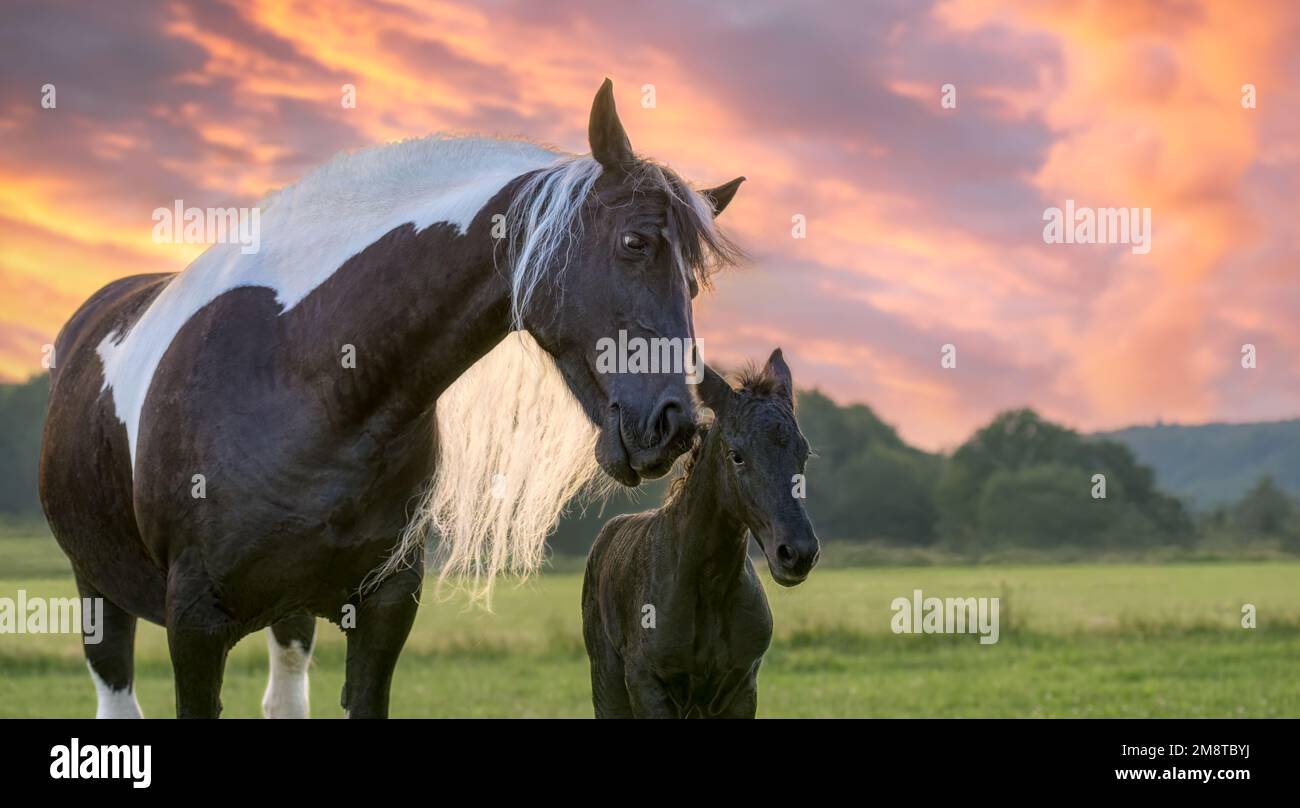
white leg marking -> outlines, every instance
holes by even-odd
[[[119,690],[115,690],[97,674],[88,661],[88,668],[96,689],[98,705],[96,715],[96,719],[134,719],[143,717],[133,691],[131,687]]]
[[[288,646],[281,646],[276,640],[272,631],[268,627],[267,632],[270,661],[270,671],[267,688],[262,703],[264,718],[310,718],[309,701],[308,670],[312,649],[303,647],[297,640],[292,640]]]

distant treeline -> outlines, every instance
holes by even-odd
[[[1160,490],[1153,469],[1139,462],[1131,448],[1118,440],[1085,436],[1045,420],[1029,409],[1003,412],[948,456],[911,448],[866,405],[839,405],[816,390],[799,393],[797,416],[815,454],[807,469],[807,505],[820,536],[828,541],[878,542],[907,547],[936,547],[958,551],[1066,548],[1103,551],[1265,540],[1300,553],[1300,503],[1265,473],[1235,500],[1195,514],[1189,506],[1198,504]],[[0,385],[0,514],[39,515],[37,480],[40,437],[48,389],[44,376],[25,383]],[[603,522],[614,514],[652,508],[660,502],[666,483],[659,481],[565,517],[550,542],[555,553],[584,554]],[[1210,432],[1216,452],[1234,458],[1230,474],[1239,479],[1249,451],[1276,458],[1253,431],[1243,427],[1244,446],[1232,446],[1217,427]],[[1194,454],[1196,427],[1178,427],[1181,456]],[[1105,499],[1096,498],[1098,475],[1104,475]],[[1277,471],[1275,458],[1264,470]]]
[[[1300,553],[1300,503],[1264,475],[1236,501],[1206,513],[1158,488],[1153,469],[1139,462],[1131,449],[1120,441],[1085,436],[1044,419],[1028,408],[1001,413],[950,455],[931,454],[909,446],[866,405],[840,406],[816,390],[799,393],[797,418],[815,453],[807,468],[807,506],[820,536],[826,541],[877,542],[905,547],[933,547],[965,553],[1021,549],[1108,552],[1212,544],[1217,548],[1263,542]],[[557,554],[584,553],[604,520],[615,514],[655,507],[663,494],[661,483],[643,490],[634,498],[620,494],[602,507],[566,518],[551,541]],[[1096,476],[1104,475],[1105,499],[1093,498]]]
[[[48,394],[48,379],[38,375],[24,384],[0,384],[0,513],[25,515],[41,513],[38,495],[38,471],[41,436]]]

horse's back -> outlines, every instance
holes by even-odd
[[[123,332],[145,310],[172,277],[171,273],[130,276],[110,283],[94,294],[73,314],[56,339],[48,410],[43,434],[40,473],[40,497],[52,531],[71,562],[79,580],[128,611],[159,623],[163,618],[165,575],[148,555],[140,539],[132,505],[132,470],[126,432],[116,413],[112,396],[105,391],[103,367],[96,348],[111,334]]]

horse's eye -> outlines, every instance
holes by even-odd
[[[733,450],[729,452],[729,457],[733,464],[740,466],[744,465],[744,460],[738,452]]]
[[[624,247],[629,250],[636,253],[643,253],[647,250],[648,246],[645,240],[634,234],[625,234],[622,238],[622,242]]]

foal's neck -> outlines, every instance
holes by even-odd
[[[747,529],[723,495],[718,478],[725,460],[721,439],[716,429],[710,429],[706,434],[688,479],[683,482],[681,491],[666,508],[673,526],[672,539],[676,544],[676,557],[678,561],[678,579],[705,585],[715,582],[728,584],[734,580],[744,563],[748,546]]]

